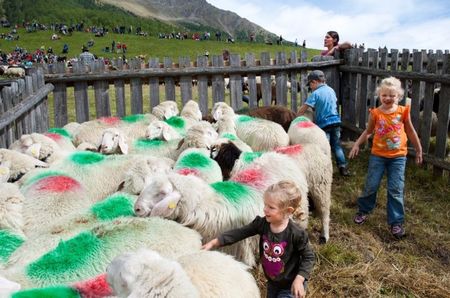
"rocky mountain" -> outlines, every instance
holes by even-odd
[[[273,38],[276,35],[242,17],[233,12],[222,10],[215,7],[204,0],[129,0],[125,1],[121,0],[99,0],[98,2],[107,3],[121,8],[141,17],[158,19],[162,21],[171,23],[185,27],[191,30],[210,30],[213,38],[215,30],[221,31],[236,39],[247,40],[253,33],[258,41],[262,41],[268,37]]]

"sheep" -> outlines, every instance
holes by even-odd
[[[200,109],[198,103],[192,100],[188,100],[185,104],[180,114],[180,116],[189,121],[197,122],[202,120],[202,114]]]
[[[70,132],[63,128],[50,128],[44,135],[54,140],[61,148],[62,149],[68,151],[74,151],[75,147],[72,141],[73,136]]]
[[[146,298],[159,296],[168,298],[187,297],[220,297],[224,296],[231,297],[261,297],[254,277],[247,271],[248,267],[238,262],[231,257],[215,251],[201,251],[181,256],[174,260],[170,260],[151,250],[141,249],[134,253],[126,253],[115,258],[107,267],[107,280],[117,297],[139,297]]]
[[[288,133],[290,140],[290,145],[299,144],[304,145],[310,143],[317,144],[325,154],[331,156],[331,147],[325,132],[308,118],[304,116],[301,116],[294,119],[291,124],[289,128]]]
[[[23,195],[20,191],[18,185],[11,183],[0,183],[0,229],[5,229],[13,232],[19,234],[23,234],[23,223],[22,210],[23,202],[25,199]]]
[[[330,208],[331,204],[332,165],[331,156],[325,154],[317,144],[296,145],[285,147],[280,147],[276,149],[276,153],[253,154],[247,157],[248,153],[242,153],[231,141],[218,147],[211,148],[211,156],[220,164],[225,180],[225,175],[229,176],[230,180],[248,184],[261,189],[267,186],[264,184],[260,185],[263,178],[267,179],[267,174],[262,175],[261,173],[276,173],[275,177],[279,177],[283,175],[287,175],[285,179],[298,179],[297,175],[304,175],[306,182],[308,192],[318,212],[322,222],[321,243],[328,241],[329,237]],[[284,161],[279,160],[276,154],[286,155],[289,159],[284,158]],[[296,182],[301,189],[302,182],[300,180]],[[300,210],[307,210],[306,206],[301,206]],[[300,219],[306,221],[308,218]]]
[[[151,140],[153,139],[157,139],[167,141],[179,139],[183,138],[182,137],[182,135],[174,128],[167,123],[167,122],[159,120],[156,120],[149,124],[146,131],[145,136],[146,138]]]
[[[100,148],[99,152],[105,154],[113,154],[117,153],[122,154],[128,154],[128,145],[125,134],[121,130],[117,128],[107,128],[102,133]]]
[[[209,157],[209,150],[204,148],[189,148],[182,152],[178,158],[174,166],[174,171],[180,174],[185,175],[193,175],[197,176],[201,178],[208,183],[218,182],[223,180],[222,175],[221,169],[217,162]]]
[[[21,136],[19,140],[17,140],[10,145],[9,149],[24,153],[49,164],[51,164],[56,161],[63,158],[75,149],[72,144],[72,150],[68,151],[64,150],[59,144],[55,142],[53,138],[63,138],[59,135],[56,135],[51,138],[49,136],[37,133],[30,134],[26,134]]]
[[[205,241],[209,241],[222,232],[248,224],[255,216],[263,214],[263,202],[261,194],[254,189],[243,184],[232,182],[218,182],[210,185],[202,179],[192,175],[185,176],[175,173],[164,175],[156,175],[150,178],[147,185],[139,196],[135,204],[135,214],[140,217],[157,216],[172,219],[199,232],[203,237]],[[256,238],[253,237],[222,249],[250,266],[255,265]]]
[[[9,182],[14,182],[18,180],[25,174],[33,169],[38,167],[47,168],[48,164],[30,156],[16,151],[2,148],[0,148],[0,165],[4,165],[6,161],[9,166],[10,175]]]
[[[186,135],[180,142],[178,150],[180,154],[182,152],[188,148],[207,148],[211,146],[216,141],[218,137],[218,133],[216,131],[209,122],[204,121],[200,121],[192,126],[186,131]]]
[[[216,121],[223,117],[223,115],[234,115],[237,129],[237,136],[250,146],[255,151],[268,151],[281,146],[287,146],[289,143],[289,137],[281,125],[267,120],[255,118],[248,116],[243,116],[235,115],[233,109],[223,102],[218,102],[213,106],[212,115]]]
[[[180,113],[179,112],[177,105],[175,101],[165,101],[152,108],[152,114],[157,117],[156,118],[160,120],[168,119],[171,117],[176,116]]]
[[[63,126],[63,127],[69,134],[69,135],[73,137],[76,131],[80,126],[81,124],[77,122],[70,122]]]
[[[251,147],[243,141],[237,137],[236,126],[236,124],[234,120],[234,116],[230,115],[225,115],[219,119],[216,123],[217,130],[220,137],[220,139],[216,141],[219,142],[223,142],[223,139],[227,139],[233,141],[238,148],[243,151],[246,152],[251,152],[253,151]]]
[[[35,287],[41,287],[58,284],[66,284],[93,277],[103,273],[108,264],[118,255],[130,251],[145,248],[154,250],[167,258],[175,258],[181,255],[197,251],[201,249],[201,238],[198,233],[175,222],[157,218],[144,219],[133,217],[123,217],[118,219],[101,223],[68,239],[58,240],[58,237],[54,237],[55,246],[49,249],[43,254],[36,240],[33,246],[28,247],[27,251],[30,255],[29,259],[11,265],[0,273],[7,278],[21,284],[24,288]],[[39,251],[32,254],[37,247]],[[46,240],[41,235],[41,240]]]
[[[26,72],[24,71],[26,70],[20,67],[9,67],[4,73],[4,75],[12,77],[21,77],[21,78],[25,77]]]

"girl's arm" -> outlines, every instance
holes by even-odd
[[[371,135],[373,132],[375,125],[375,123],[371,115],[370,113],[367,127],[366,128],[357,140],[353,146],[349,154],[349,158],[353,158],[357,156],[359,152],[359,146],[365,143]]]
[[[423,160],[422,153],[422,147],[418,136],[411,121],[410,117],[406,117],[408,118],[404,121],[405,131],[407,135],[409,140],[410,140],[414,147],[416,152],[415,161],[417,165],[421,164]]]

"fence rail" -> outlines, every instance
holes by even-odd
[[[326,73],[327,83],[337,92],[344,126],[349,132],[353,132],[352,138],[366,127],[369,108],[376,106],[377,99],[375,92],[378,81],[386,76],[395,76],[402,80],[407,95],[411,100],[411,116],[413,124],[420,135],[426,161],[450,172],[450,163],[445,161],[448,142],[450,91],[450,54],[446,51],[421,51],[397,50],[351,49],[340,57],[315,57],[310,61],[306,62],[306,52],[277,53],[273,58],[267,53],[261,53],[258,58],[253,54],[247,54],[241,59],[240,55],[230,55],[230,61],[224,61],[222,56],[198,57],[193,61],[186,57],[181,57],[176,61],[166,59],[133,60],[126,64],[121,60],[113,60],[110,66],[100,60],[89,66],[78,63],[69,68],[63,63],[43,66],[38,70],[40,85],[21,99],[31,103],[16,107],[10,111],[12,104],[5,104],[0,123],[0,133],[3,147],[23,133],[34,131],[44,131],[48,126],[48,117],[54,117],[54,125],[62,128],[69,120],[68,114],[74,114],[77,122],[87,121],[94,117],[110,116],[113,112],[112,105],[115,101],[115,115],[124,117],[129,110],[133,115],[148,110],[165,100],[180,100],[183,104],[192,99],[197,100],[204,116],[215,102],[226,101],[236,110],[241,109],[244,92],[242,86],[244,76],[247,84],[246,96],[250,107],[272,104],[272,99],[276,99],[276,103],[296,111],[307,96],[306,78],[308,70],[321,69]],[[9,98],[24,88],[21,82],[2,90],[2,98]],[[54,115],[48,115],[46,95],[53,90]],[[436,99],[434,92],[436,88],[440,88],[438,99],[437,123],[433,123],[433,104]],[[28,117],[30,113],[38,114],[44,121],[33,120],[34,125],[24,126],[22,122],[31,123]],[[74,111],[69,111],[68,102],[74,100]],[[68,91],[73,87],[74,98],[68,98]],[[432,138],[432,129],[436,125],[436,136]],[[149,94],[142,94],[146,84]],[[129,98],[126,98],[126,88],[129,88]],[[27,81],[38,81],[36,76]],[[13,132],[12,127],[23,128]],[[193,99],[194,87],[197,95]],[[18,100],[8,99],[9,103]],[[93,107],[96,113],[90,112]]]

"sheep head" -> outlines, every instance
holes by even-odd
[[[44,135],[36,133],[30,134],[32,135],[27,134],[21,135],[20,139],[11,144],[10,149],[26,154],[42,161],[44,161],[54,153],[59,147],[55,141],[48,137]]]
[[[169,124],[165,122],[160,120],[157,120],[150,123],[146,130],[145,137],[149,139],[158,139],[168,141],[180,138],[180,136]]]
[[[134,208],[136,215],[141,217],[152,216],[159,216],[165,218],[170,218],[173,216],[177,206],[182,196],[178,190],[174,186],[172,182],[165,176],[158,175],[149,179],[145,188],[143,189],[136,202]]]
[[[118,152],[120,152],[124,154],[128,154],[128,146],[123,133],[117,129],[113,128],[109,128],[103,131],[101,143],[99,151],[104,154],[112,154]]]
[[[197,124],[193,125],[192,127],[187,130],[186,135],[184,141],[189,148],[195,147],[198,148],[207,148],[211,147],[218,138],[218,134],[209,122],[202,121]]]
[[[233,115],[235,114],[232,108],[224,102],[217,102],[219,103],[215,103],[211,112],[211,114],[213,117],[215,121],[217,121],[223,117],[225,115]]]
[[[152,109],[152,114],[158,118],[160,120],[168,119],[179,114],[179,111],[177,105],[175,101],[164,101]]]
[[[202,113],[200,110],[198,103],[192,100],[189,100],[184,106],[182,110],[180,115],[183,117],[189,118],[197,121],[201,121],[203,116],[202,117]]]

